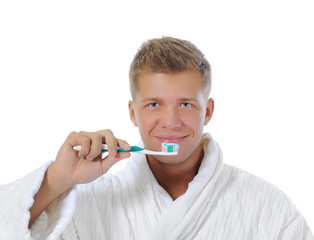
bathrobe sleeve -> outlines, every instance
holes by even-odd
[[[71,221],[74,211],[76,203],[76,192],[75,188],[70,189],[53,202],[45,212],[43,212],[30,229],[28,227],[30,216],[29,210],[33,204],[35,195],[39,189],[43,180],[45,173],[51,162],[48,162],[41,167],[22,178],[10,184],[0,186],[0,233],[1,239],[13,240],[46,239],[57,239]]]
[[[306,221],[303,217],[299,212],[295,212],[291,217],[287,219],[286,224],[282,229],[279,236],[278,240],[314,240],[314,238]]]

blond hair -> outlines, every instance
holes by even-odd
[[[208,98],[211,87],[211,68],[209,63],[206,59],[204,55],[195,45],[188,41],[169,37],[163,37],[147,40],[149,41],[144,42],[134,57],[130,67],[129,73],[130,89],[133,101],[135,100],[136,94],[139,88],[138,83],[139,78],[144,74],[151,73],[174,73],[186,70],[195,70],[199,72],[203,80],[203,91],[204,97]]]

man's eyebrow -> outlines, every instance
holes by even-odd
[[[187,97],[184,97],[179,99],[181,101],[198,101],[198,99],[191,97],[192,98]]]
[[[162,99],[155,97],[147,97],[143,99],[142,102],[152,102],[159,101]],[[187,101],[194,102],[198,101],[198,99],[193,97],[181,97],[183,98],[179,98],[178,101]]]
[[[141,101],[144,102],[149,102],[154,101],[152,102],[157,101],[161,100],[158,98],[152,97],[149,97],[145,98]]]

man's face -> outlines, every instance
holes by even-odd
[[[139,88],[136,97],[132,103],[130,100],[129,107],[131,120],[138,128],[145,147],[147,150],[161,151],[161,142],[177,143],[180,147],[178,156],[153,156],[154,159],[163,164],[176,164],[181,163],[188,159],[198,148],[203,131],[203,127],[207,124],[211,117],[213,112],[214,103],[212,99],[205,99],[202,92],[202,77],[197,71],[187,70],[177,73],[152,73],[141,76],[138,83]]]

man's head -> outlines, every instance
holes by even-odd
[[[211,87],[211,68],[203,53],[193,44],[191,42],[170,37],[164,37],[149,40],[143,43],[134,58],[131,64],[129,73],[130,87],[132,98],[134,101],[139,88],[138,80],[142,75],[150,73],[176,73],[188,70],[196,70],[201,76],[203,81],[203,85],[202,87],[204,98],[208,99]]]
[[[160,151],[162,142],[170,142],[179,144],[180,148],[178,156],[167,156],[161,157],[148,156],[149,161],[164,164],[180,164],[190,159],[198,159],[202,150],[200,142],[203,132],[203,127],[210,121],[214,107],[214,103],[213,99],[208,99],[210,87],[210,65],[201,53],[195,46],[188,42],[171,38],[164,38],[149,41],[142,46],[132,63],[130,72],[131,90],[133,83],[133,101],[129,102],[130,117],[134,124],[138,128],[145,147],[151,150]]]

